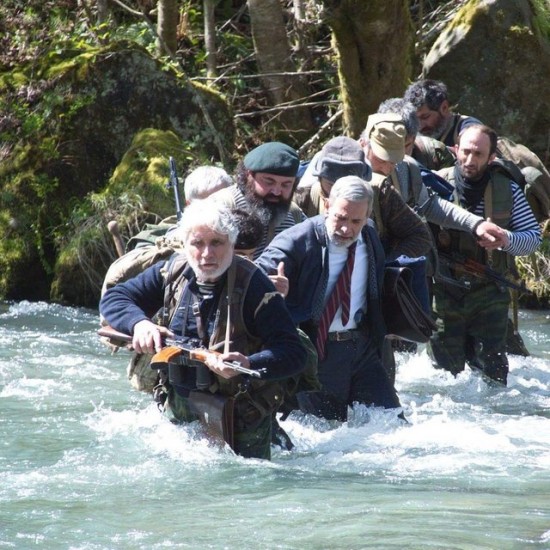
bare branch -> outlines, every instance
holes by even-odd
[[[325,105],[339,104],[342,103],[338,100],[327,100],[329,101],[312,102],[300,103],[281,105],[274,107],[268,108],[261,110],[247,113],[243,113],[234,115],[234,118],[246,118],[255,116],[262,115],[273,112],[281,112],[299,108],[306,107]]]
[[[343,113],[343,109],[339,109],[336,113],[329,118],[320,128],[317,133],[308,140],[302,144],[302,146],[298,149],[298,153],[301,154],[306,151],[314,144],[321,139],[322,136],[326,131],[329,128],[340,118],[341,118]]]
[[[179,66],[182,72],[181,78],[190,85],[190,81],[185,75],[185,68],[181,62],[167,46],[161,36],[160,37],[155,26],[144,12],[135,10],[131,8],[119,0],[110,0],[130,13],[144,20],[170,58],[173,62]],[[202,97],[191,84],[189,88],[194,95],[196,100],[208,126],[212,132],[215,143],[220,157],[220,161],[225,165],[227,161],[226,157],[226,153],[220,138],[220,133],[215,127]]]

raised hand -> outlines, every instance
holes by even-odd
[[[277,267],[277,274],[268,276],[273,283],[277,291],[284,297],[288,294],[289,286],[289,282],[287,278],[284,273],[284,264],[281,260]]]

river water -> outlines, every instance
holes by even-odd
[[[456,379],[431,367],[423,349],[415,356],[399,355],[397,385],[409,424],[403,426],[385,411],[357,407],[348,423],[329,422],[296,413],[283,423],[297,447],[291,452],[275,449],[272,462],[244,459],[207,443],[196,425],[176,426],[163,419],[147,395],[131,389],[124,373],[128,357],[124,350],[113,356],[96,338],[98,312],[43,303],[0,303],[0,548],[95,549],[365,549],[550,549],[550,312],[520,312],[521,330],[532,357],[511,357],[509,388],[493,388],[468,369]]]

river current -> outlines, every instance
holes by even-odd
[[[127,351],[112,355],[96,336],[98,312],[43,303],[0,303],[0,548],[93,550],[144,549],[499,549],[550,549],[550,312],[520,312],[520,329],[532,357],[510,356],[509,387],[493,387],[469,369],[456,378],[432,367],[422,347],[416,355],[398,355],[397,386],[409,425],[403,425],[389,412],[357,406],[347,423],[329,422],[295,413],[282,423],[296,445],[290,453],[274,447],[273,461],[247,460],[207,442],[197,425],[175,426],[161,416],[148,395],[132,390],[126,377]]]

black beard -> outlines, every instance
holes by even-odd
[[[247,185],[244,193],[248,203],[250,204],[254,212],[261,220],[266,227],[273,218],[286,214],[289,210],[291,199],[284,201],[285,200],[275,203],[266,201],[264,197],[260,197],[253,191],[249,185]]]

